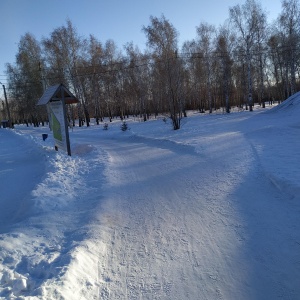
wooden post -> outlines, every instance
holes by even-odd
[[[65,129],[64,127],[66,139],[67,151],[68,155],[71,156],[71,152],[69,136],[68,125],[66,111],[66,107],[64,95],[64,89],[65,88],[61,87],[61,98],[63,110],[64,122]]]

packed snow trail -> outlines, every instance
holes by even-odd
[[[108,153],[109,159],[106,174],[109,188],[103,193],[107,196],[104,206],[105,213],[102,217],[103,233],[103,241],[106,246],[106,251],[99,261],[99,277],[102,283],[99,295],[100,299],[261,299],[282,297],[296,300],[299,290],[294,290],[299,281],[295,273],[295,277],[289,274],[294,262],[285,260],[284,254],[291,246],[298,247],[296,243],[300,235],[295,228],[299,228],[297,214],[289,215],[290,211],[284,202],[284,198],[264,176],[251,145],[238,133],[227,144],[222,146],[223,150],[208,154],[197,154],[192,147],[177,145],[171,142],[150,140],[132,137],[127,139],[102,142],[102,148]],[[274,235],[288,225],[290,229],[290,245],[286,245],[286,239],[282,234]],[[229,158],[233,150],[236,154],[234,160]],[[230,147],[234,138],[235,150]],[[212,149],[218,145],[211,143]]]

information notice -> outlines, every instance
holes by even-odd
[[[59,148],[67,152],[68,152],[66,128],[64,112],[63,105],[62,101],[54,101],[56,102],[51,102],[48,104],[49,106],[51,118],[50,117],[51,127],[53,132],[53,136],[55,144],[55,147]]]

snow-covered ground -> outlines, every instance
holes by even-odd
[[[179,299],[263,299],[300,299],[300,93],[276,107],[226,114],[201,115],[194,112],[184,119],[181,130],[175,131],[161,119],[143,122],[128,120],[130,131],[120,131],[120,121],[114,121],[103,131],[103,125],[79,128],[75,127],[70,133],[72,157],[54,151],[52,138],[48,128],[18,126],[13,130],[0,128],[0,299]],[[42,141],[42,133],[49,133],[48,140]]]

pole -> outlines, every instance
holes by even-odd
[[[2,85],[4,93],[5,100],[7,112],[8,118],[8,125],[11,129],[12,127],[10,115],[10,112],[8,104],[6,92],[5,86],[3,83]]]

